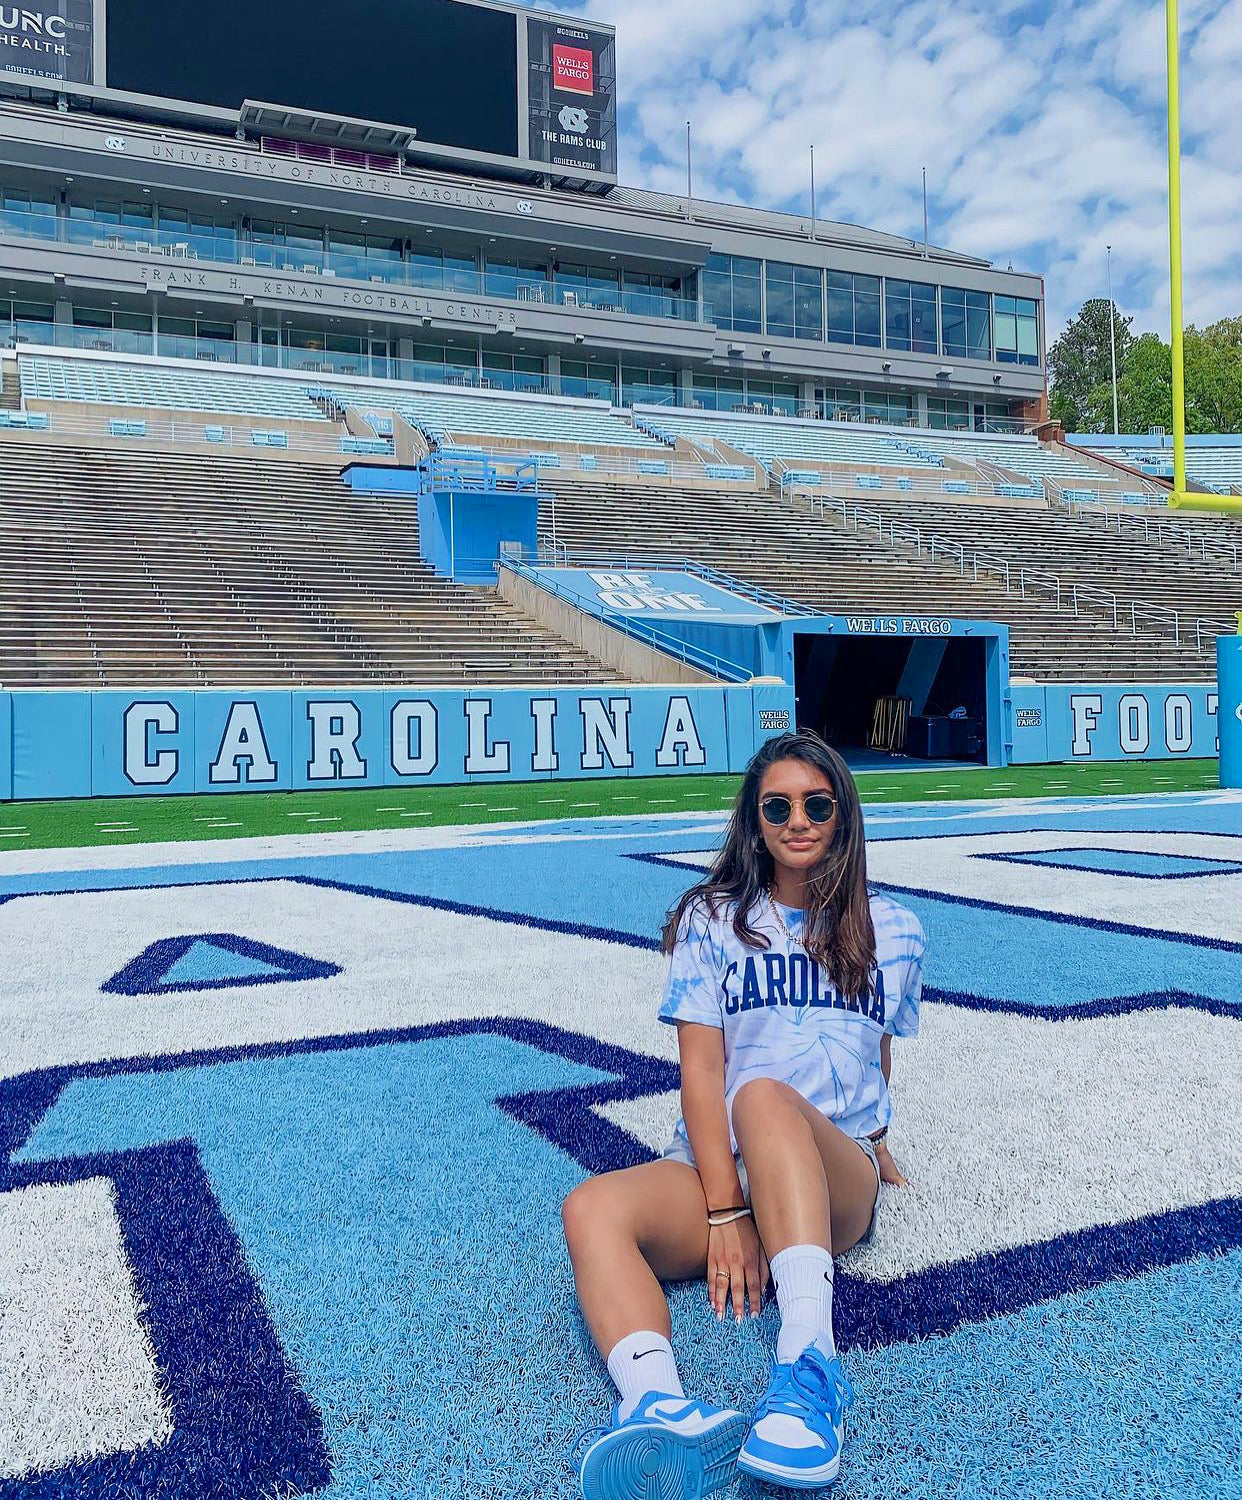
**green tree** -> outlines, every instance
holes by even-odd
[[[1242,431],[1242,317],[1222,320],[1200,331],[1192,327],[1186,330],[1184,361],[1185,367],[1187,431],[1197,433],[1224,433]]]
[[[1050,411],[1069,431],[1111,431],[1111,368],[1110,313],[1115,328],[1118,376],[1122,375],[1134,339],[1130,332],[1132,318],[1122,317],[1107,299],[1092,299],[1085,302],[1078,315],[1070,321],[1048,351],[1048,369],[1051,387]],[[1109,385],[1110,402],[1107,424],[1094,415],[1093,393],[1102,385]]]
[[[1128,351],[1125,367],[1118,380],[1119,428],[1124,433],[1143,434],[1156,425],[1172,430],[1172,369],[1170,349],[1155,333],[1147,333],[1134,341]],[[1091,431],[1112,431],[1111,383],[1103,383],[1093,390],[1089,400]]]

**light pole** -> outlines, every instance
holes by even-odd
[[[1113,433],[1116,437],[1119,432],[1117,367],[1116,348],[1116,319],[1111,280],[1111,244],[1106,246],[1107,284],[1110,326],[1113,424]]]

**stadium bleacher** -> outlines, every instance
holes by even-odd
[[[338,395],[352,406],[363,409],[378,404],[392,409],[438,444],[461,447],[473,440],[495,438],[529,443],[534,448],[547,444],[571,444],[590,447],[655,449],[666,453],[671,444],[640,430],[602,403],[461,395],[393,387],[354,392],[338,387]]]
[[[681,436],[714,454],[718,441],[758,458],[769,470],[778,460],[820,465],[878,465],[903,468],[915,467],[942,468],[943,459],[921,458],[899,449],[891,437],[868,428],[844,423],[820,423],[791,418],[747,418],[676,411],[667,408],[635,409],[635,418],[647,431],[664,435],[670,442]]]
[[[556,683],[617,680],[607,667],[543,628],[489,590],[464,587],[437,578],[419,559],[416,510],[406,497],[355,496],[340,480],[339,462],[291,465],[266,459],[61,447],[25,441],[6,445],[0,470],[0,679],[6,686],[205,685]]]
[[[420,573],[411,506],[350,497],[338,478],[342,458],[387,455],[394,416],[439,448],[543,454],[558,501],[558,541],[586,554],[650,552],[692,557],[824,610],[952,613],[1010,624],[1014,672],[1042,679],[1193,680],[1209,675],[1195,621],[1226,619],[1239,602],[1234,541],[1224,522],[1218,568],[1179,567],[1181,542],[1102,530],[1091,517],[1045,506],[1041,476],[1055,473],[1060,496],[1074,497],[1077,478],[1097,497],[1124,500],[1120,482],[1029,438],[859,427],[829,422],[669,411],[627,418],[602,404],[355,382],[310,383],[179,365],[23,354],[20,397],[51,409],[56,434],[58,402],[124,405],[125,417],[106,417],[96,448],[51,448],[29,422],[41,413],[9,407],[3,542],[8,577],[38,583],[52,612],[37,623],[5,611],[6,681],[116,681],[127,672],[173,673],[171,680],[236,681],[259,672],[273,680],[485,680],[488,671],[553,680],[601,670],[547,642],[515,650],[529,624],[482,617],[477,591],[460,591]],[[339,457],[293,452],[281,425],[242,428],[242,439],[277,451],[244,468],[226,456],[160,455],[160,421],[169,410],[246,412],[255,423],[314,421]],[[683,482],[669,445],[684,436],[701,449],[700,483]],[[508,655],[472,649],[465,619],[509,641]],[[773,467],[770,493],[755,489],[752,471],[727,461],[737,451]],[[780,477],[820,481],[816,515],[797,491],[776,494]],[[238,610],[237,650],[230,658],[217,612]],[[298,572],[317,595],[307,611],[289,603]],[[139,646],[146,631],[176,643],[145,658]],[[238,519],[224,505],[225,478],[243,494]],[[740,494],[711,493],[714,477],[742,482]],[[203,492],[206,523],[194,525],[192,497]],[[172,478],[166,496],[152,480],[162,464]],[[61,477],[69,465],[83,486],[70,492]]]
[[[636,409],[635,420],[645,429],[671,438],[684,437],[711,453],[719,442],[759,459],[766,467],[810,465],[839,469],[867,469],[912,471],[943,470],[942,487],[959,480],[983,475],[991,482],[1026,484],[1010,494],[1043,496],[1042,480],[1046,475],[1062,486],[1083,490],[1082,498],[1095,498],[1101,490],[1110,494],[1124,482],[1122,476],[1085,454],[1080,457],[1028,436],[960,433],[788,418],[670,411],[666,408]],[[1137,479],[1129,487],[1140,488]]]
[[[733,495],[673,487],[652,493],[622,482],[565,476],[557,485],[556,530],[558,543],[578,565],[598,565],[623,557],[630,561],[690,556],[785,597],[832,613],[941,615],[1004,622],[1010,627],[1013,674],[1043,681],[1204,681],[1212,675],[1210,656],[1163,633],[1163,622],[1140,618],[1134,633],[1128,612],[1115,629],[1108,609],[1084,596],[1077,616],[1069,607],[1058,610],[1047,591],[1033,586],[1020,593],[1016,563],[1008,592],[995,571],[960,572],[956,556],[942,552],[934,561],[905,544],[882,539],[873,528],[856,531],[769,494]],[[1065,513],[1047,512],[1052,527],[1078,528]],[[540,515],[543,540],[551,541],[551,509]],[[968,514],[987,512],[988,506],[971,505]]]
[[[57,402],[159,410],[187,410],[251,415],[302,422],[323,422],[328,419],[310,398],[302,382],[237,372],[192,369],[146,361],[105,361],[64,356],[23,354],[18,357],[22,401]]]
[[[1186,441],[1186,464],[1188,481],[1204,488],[1227,494],[1242,492],[1242,434],[1188,435]],[[1171,481],[1173,474],[1172,436],[1155,434],[1146,437],[1122,435],[1069,434],[1067,442],[1102,457],[1113,457],[1138,469],[1150,476]]]

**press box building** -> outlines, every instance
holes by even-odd
[[[1041,278],[878,230],[646,191],[618,183],[615,34],[604,25],[477,0],[359,0],[347,8],[289,0],[215,0],[209,8],[145,0],[51,0],[0,9],[0,340],[376,377],[675,405],[982,429],[1028,424],[1044,414],[1043,297]]]

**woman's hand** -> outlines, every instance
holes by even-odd
[[[899,1170],[889,1151],[886,1141],[882,1140],[874,1144],[881,1181],[889,1186],[904,1187],[910,1186],[909,1182]]]
[[[723,1318],[731,1303],[736,1323],[741,1324],[748,1295],[752,1317],[758,1316],[769,1279],[769,1267],[752,1217],[743,1217],[724,1225],[708,1227],[707,1278],[709,1299],[718,1319]]]

